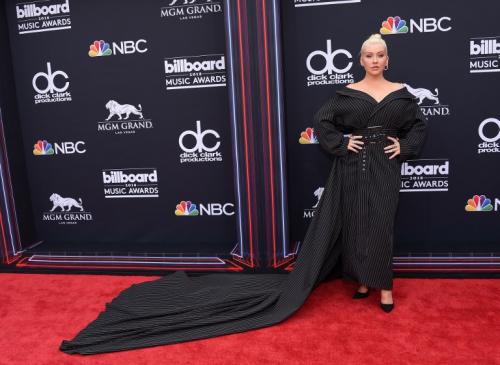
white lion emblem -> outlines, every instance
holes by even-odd
[[[50,201],[52,201],[53,205],[52,209],[50,211],[54,211],[57,207],[61,207],[61,211],[70,211],[73,206],[80,209],[81,211],[85,211],[82,205],[82,200],[83,199],[79,198],[79,202],[72,198],[64,198],[59,195],[60,194],[54,193],[50,196]],[[67,209],[64,208],[67,207]]]
[[[314,195],[316,196],[317,200],[316,204],[311,208],[316,208],[319,203],[320,200],[323,193],[324,188],[323,187],[319,187],[319,188],[315,190]]]
[[[109,115],[106,120],[109,121],[113,115],[117,115],[120,121],[122,119],[122,115],[126,113],[125,119],[129,118],[130,114],[134,114],[139,116],[139,118],[143,119],[142,108],[141,104],[138,105],[138,108],[130,104],[124,104],[122,105],[117,102],[113,100],[111,100],[106,103],[106,107],[109,111]]]
[[[423,101],[423,100],[427,98],[427,99],[435,101],[435,104],[439,104],[438,94],[438,90],[436,87],[434,95],[430,90],[423,88],[413,88],[408,85],[409,84],[404,84],[410,93],[412,93],[418,100],[419,98],[418,104],[420,105]]]

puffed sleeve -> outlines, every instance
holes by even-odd
[[[335,126],[335,119],[334,108],[336,100],[336,95],[326,102],[314,115],[313,123],[314,131],[321,146],[328,152],[336,156],[345,156],[348,152],[347,148],[349,141],[349,137],[344,137],[344,134]]]
[[[423,146],[426,137],[427,127],[427,119],[423,114],[419,106],[415,102],[413,106],[413,111],[414,117],[412,122],[410,123],[405,136],[399,140],[400,146],[400,154],[397,158],[402,162],[408,159],[415,157],[419,154]]]

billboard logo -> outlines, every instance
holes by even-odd
[[[125,169],[111,169],[102,171],[102,176],[104,187],[104,192],[105,198],[158,198],[159,196],[158,177],[156,168],[127,168]]]
[[[47,156],[57,154],[74,154],[76,153],[81,154],[86,153],[85,145],[85,141],[69,142],[71,141],[66,142],[54,143],[54,146],[46,140],[39,140],[34,144],[33,155],[38,156]]]
[[[483,141],[478,146],[478,154],[487,153],[496,153],[500,152],[500,144],[496,141],[500,141],[500,120],[495,118],[487,118],[481,122],[478,128],[478,133],[480,137]]]
[[[421,160],[406,160],[401,166],[401,192],[429,192],[448,191],[449,165],[449,160],[445,159],[423,159]]]
[[[52,206],[51,210],[42,214],[42,221],[55,222],[59,224],[76,224],[82,221],[93,221],[92,212],[85,211],[81,197],[77,200],[70,197],[62,197],[60,194],[54,193],[49,197],[50,202],[52,202]],[[72,212],[73,209],[76,212]]]
[[[97,57],[115,55],[122,54],[120,55],[125,55],[137,53],[143,53],[147,52],[148,48],[146,46],[147,41],[144,39],[140,39],[136,41],[128,40],[129,41],[112,42],[112,45],[111,45],[103,40],[95,40],[89,47],[88,55],[93,58]]]
[[[179,20],[195,20],[202,19],[205,15],[210,14],[222,13],[222,7],[221,2],[212,0],[169,0],[169,5],[161,7],[160,14],[161,18],[175,18]]]
[[[71,22],[70,15],[69,0],[61,2],[49,0],[26,3],[16,5],[16,17],[18,21],[17,25],[19,34],[36,33],[41,32],[71,29]],[[43,3],[44,5],[39,5],[36,3]]]
[[[326,51],[322,50],[316,50],[308,54],[306,61],[306,66],[309,73],[306,83],[307,87],[313,86],[330,85],[346,84],[354,82],[354,75],[350,71],[353,65],[352,59],[352,55],[347,49],[340,49],[332,50],[332,43],[331,39],[326,39]]]
[[[197,204],[195,204],[190,201],[184,201],[184,200],[176,205],[175,216],[201,216],[205,215],[210,216],[231,216],[235,214],[234,209],[234,203],[199,203],[199,211],[197,208]]]
[[[409,28],[406,21],[399,16],[394,17],[390,16],[383,22],[379,32],[384,35],[388,35],[412,33],[417,33],[415,32],[423,33],[438,32],[436,31],[445,32],[449,31],[453,28],[448,24],[451,22],[451,18],[446,16],[439,18],[430,18],[410,19]]]
[[[302,131],[299,139],[299,143],[302,144],[317,144],[319,143],[315,134],[313,128],[308,127],[305,131]]]
[[[407,84],[404,84],[408,91],[412,94],[418,99],[418,103],[422,112],[426,116],[445,116],[450,115],[450,106],[441,104],[438,97],[439,93],[438,89],[436,87],[433,94],[429,89],[421,88],[414,88]]]
[[[469,48],[470,58],[469,63],[470,73],[477,73],[500,72],[500,36],[496,36],[494,37],[478,37],[470,38],[469,43]]]
[[[68,90],[69,87],[68,74],[62,70],[52,71],[52,66],[50,62],[47,62],[47,72],[39,72],[35,74],[32,80],[32,84],[33,88],[37,94],[34,97],[34,104],[44,103],[63,102],[71,101],[71,94]]]
[[[226,86],[226,77],[225,56],[222,54],[209,54],[205,55],[183,57],[177,57],[165,58],[164,63],[164,69],[166,77],[166,90],[194,88],[217,87]]]
[[[199,162],[220,162],[223,160],[222,153],[218,151],[221,143],[220,140],[220,136],[218,132],[212,129],[206,129],[202,131],[201,126],[201,120],[196,120],[196,130],[184,130],[179,136],[178,142],[179,146],[184,152],[180,154],[180,163]]]

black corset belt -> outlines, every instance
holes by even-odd
[[[378,143],[386,141],[390,141],[385,137],[389,136],[397,138],[398,133],[398,129],[386,129],[379,127],[374,127],[372,128],[358,129],[352,131],[352,135],[357,135],[362,136],[364,141],[371,143]]]

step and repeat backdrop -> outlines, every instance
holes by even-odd
[[[5,1],[15,82],[36,235],[43,243],[36,249],[67,254],[110,253],[192,254],[208,256],[228,255],[238,242],[228,86],[223,2],[214,0],[102,1],[51,0],[27,2],[9,0]],[[428,119],[428,138],[421,157],[404,163],[394,251],[398,257],[441,254],[499,257],[500,234],[496,227],[500,221],[500,107],[497,88],[500,80],[500,26],[497,18],[500,4],[485,0],[469,3],[423,0],[412,2],[389,0],[281,0],[277,24],[281,26],[288,202],[288,225],[291,248],[299,247],[318,202],[331,165],[331,157],[321,150],[312,127],[312,116],[338,89],[365,76],[359,61],[360,44],[372,33],[381,33],[388,44],[390,61],[387,79],[405,83]],[[245,2],[234,0],[235,9]]]
[[[226,82],[225,35],[222,2],[173,0],[149,1],[96,1],[53,0],[25,2],[8,0],[6,6],[18,104],[22,127],[37,236],[43,243],[37,249],[74,252],[161,252],[209,254],[231,252],[236,240],[233,176]]]
[[[283,41],[287,121],[288,171],[291,238],[301,240],[321,194],[321,189],[329,171],[330,161],[319,145],[312,127],[312,116],[339,88],[363,78],[365,72],[358,62],[361,43],[371,34],[380,32],[389,46],[389,67],[385,78],[395,82],[402,82],[415,97],[428,120],[428,138],[421,158],[403,163],[400,202],[396,225],[395,254],[403,256],[413,253],[500,253],[500,232],[497,228],[500,218],[500,110],[497,87],[500,81],[500,28],[497,17],[500,3],[484,0],[469,3],[424,0],[405,2],[390,0],[355,0],[339,1],[317,0],[282,1]]]

